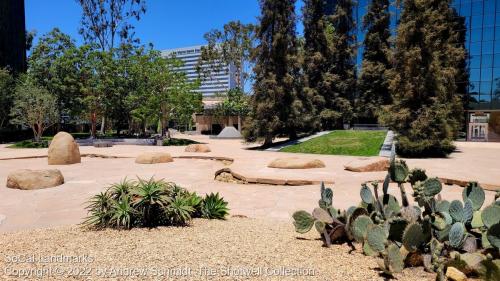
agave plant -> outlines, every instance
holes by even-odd
[[[219,196],[219,193],[212,193],[205,196],[202,203],[201,212],[203,218],[212,219],[225,219],[225,217],[228,213],[229,209],[227,207],[227,202],[223,198]]]
[[[138,213],[132,206],[130,202],[130,196],[124,196],[118,201],[114,201],[112,207],[110,211],[111,216],[110,220],[110,224],[118,228],[122,228],[129,229],[131,228]]]
[[[160,224],[160,215],[165,207],[172,199],[168,195],[167,184],[162,180],[154,180],[154,178],[150,178],[149,180],[138,179],[138,184],[132,189],[131,194],[133,198],[132,206],[142,214],[142,221],[145,226],[155,226]]]
[[[111,216],[111,210],[113,206],[114,200],[109,192],[102,192],[96,195],[95,195],[88,201],[89,205],[86,208],[90,215],[82,222],[82,225],[89,227],[93,227],[100,228],[105,227],[109,223]]]
[[[108,187],[107,192],[111,195],[114,200],[120,200],[120,198],[127,196],[130,194],[131,190],[135,187],[136,183],[133,181],[129,180],[126,178],[124,179],[118,183],[113,184]]]
[[[195,210],[190,204],[187,198],[179,196],[173,199],[170,203],[164,210],[166,216],[169,220],[171,225],[184,225],[188,223],[191,219],[191,215]]]

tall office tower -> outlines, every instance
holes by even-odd
[[[235,67],[231,65],[226,65],[222,63],[216,67],[217,71],[210,71],[208,74],[201,78],[201,83],[200,87],[197,91],[202,93],[204,99],[207,98],[213,97],[218,94],[224,93],[231,89],[236,87],[235,71]],[[166,50],[162,51],[162,56],[167,57],[174,57],[181,60],[184,64],[184,65],[178,69],[185,72],[189,81],[194,81],[199,78],[199,76],[196,68],[201,55],[201,48],[204,46],[192,46],[190,47],[186,47]],[[203,68],[208,66],[202,65]]]
[[[8,67],[15,72],[22,72],[26,70],[26,44],[25,19],[24,0],[0,0],[0,68]]]

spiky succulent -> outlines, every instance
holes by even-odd
[[[405,161],[401,160],[396,160],[391,162],[389,170],[391,180],[398,183],[404,183],[406,180],[409,174],[409,170],[407,165]]]
[[[481,188],[477,182],[470,182],[467,186],[463,191],[462,194],[463,199],[464,203],[468,198],[472,202],[473,208],[475,211],[480,210],[485,200],[485,193],[483,189]]]
[[[449,233],[449,240],[450,246],[454,247],[455,248],[461,248],[466,237],[466,230],[464,224],[461,222],[457,222],[452,225],[452,226]]]
[[[404,246],[409,252],[413,252],[417,251],[424,242],[425,236],[424,238],[423,229],[421,225],[417,223],[410,223],[406,228],[403,234],[403,237],[402,241]]]

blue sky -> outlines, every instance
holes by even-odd
[[[256,23],[260,13],[258,0],[146,0],[147,10],[139,22],[135,22],[136,30],[136,37],[140,38],[142,43],[153,43],[156,49],[166,49],[200,44],[204,43],[203,34],[214,28],[221,28],[223,24],[233,20],[239,20],[244,23]],[[25,0],[26,22],[26,30],[37,30],[37,38],[41,35],[48,32],[56,26],[80,43],[82,39],[78,32],[81,16],[81,9],[75,0]]]

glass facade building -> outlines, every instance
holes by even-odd
[[[460,16],[464,18],[466,27],[466,47],[468,54],[469,85],[468,87],[469,103],[465,113],[466,118],[467,141],[500,141],[500,0],[453,0],[452,5]],[[355,14],[357,22],[357,39],[359,46],[356,61],[360,69],[362,60],[364,33],[362,29],[362,19],[367,9],[370,0],[359,0]],[[395,32],[399,16],[399,10],[391,4],[391,29]],[[466,83],[468,81],[457,81]]]

